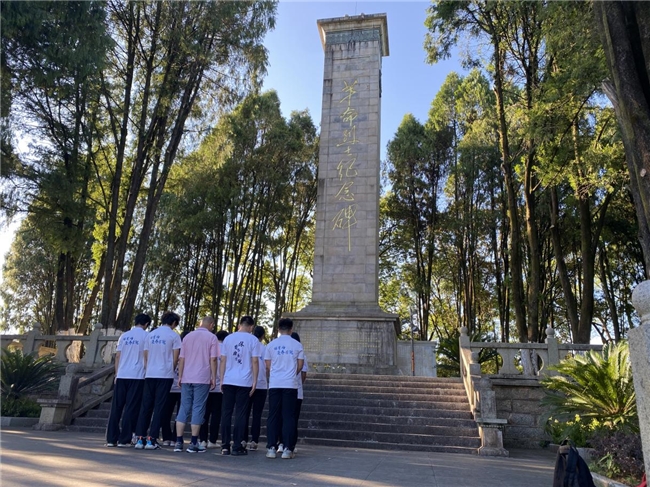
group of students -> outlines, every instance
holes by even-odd
[[[278,321],[279,336],[264,346],[265,328],[255,325],[253,317],[245,316],[241,318],[236,332],[229,334],[224,330],[214,333],[215,322],[212,317],[203,317],[199,327],[182,338],[175,330],[181,320],[175,312],[165,312],[162,317],[160,326],[150,332],[146,331],[152,320],[147,314],[137,315],[134,328],[120,336],[115,357],[115,378],[113,400],[106,435],[106,446],[153,450],[172,445],[175,452],[203,453],[208,448],[218,448],[217,437],[221,431],[221,454],[236,456],[247,455],[249,450],[257,450],[261,428],[261,419],[268,392],[269,408],[267,423],[267,458],[277,458],[278,452],[286,459],[294,458],[298,423],[302,400],[302,386],[306,376],[307,364],[299,336],[293,332],[293,321],[287,318]],[[190,423],[191,437],[189,446],[184,449],[184,433],[186,423]],[[175,431],[172,430],[171,417],[177,406]],[[249,419],[252,411],[251,440],[248,444]],[[157,443],[162,429],[162,444]]]

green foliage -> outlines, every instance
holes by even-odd
[[[460,352],[459,333],[457,330],[454,335],[440,339],[437,348],[437,365],[438,375],[442,377],[456,377],[460,375]],[[484,373],[496,373],[498,368],[498,363],[499,357],[496,349],[488,348],[483,348],[479,353],[478,363],[482,365],[482,369]],[[487,342],[492,341],[487,336],[476,333],[470,337],[470,341],[475,342]]]
[[[3,397],[0,405],[1,407],[1,415],[7,417],[20,417],[35,418],[40,416],[41,406],[34,400],[28,397],[14,398],[16,397]]]
[[[578,447],[591,447],[590,440],[601,425],[595,420],[587,421],[576,415],[574,419],[567,421],[560,421],[550,417],[545,424],[545,432],[551,439],[551,443],[560,444],[564,439],[569,439]]]
[[[547,393],[542,403],[549,408],[550,415],[560,421],[573,421],[576,415],[587,423],[594,420],[606,427],[611,428],[627,427],[638,432],[638,417],[627,342],[621,342],[617,344],[611,343],[604,345],[602,353],[591,351],[562,361],[551,369],[557,371],[560,375],[545,378],[542,383]]]
[[[63,366],[56,361],[53,356],[46,355],[39,358],[34,354],[24,355],[21,350],[2,349],[1,357],[0,380],[2,398],[17,399],[36,394],[53,390],[57,387],[57,382],[63,371]]]
[[[33,323],[39,323],[46,334],[50,334],[52,330],[49,326],[53,320],[53,304],[52,299],[56,278],[56,271],[57,267],[56,256],[52,248],[42,241],[40,232],[34,227],[32,219],[28,217],[21,224],[6,258],[3,268],[3,278],[0,284],[0,296],[2,300],[0,307],[0,330],[11,333],[23,333],[29,330]]]
[[[192,326],[199,314],[212,314],[226,328],[231,327],[235,316],[248,314],[275,322],[282,312],[300,307],[308,295],[309,281],[306,270],[310,265],[313,235],[313,215],[316,198],[316,165],[318,141],[314,124],[308,112],[293,112],[288,120],[282,116],[276,91],[248,95],[232,112],[224,115],[198,149],[187,156],[171,171],[169,187],[163,195],[151,248],[147,255],[147,281],[151,284],[142,297],[143,308],[162,309],[165,302],[183,306],[188,326]]]

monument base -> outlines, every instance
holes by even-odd
[[[293,320],[295,329],[300,335],[310,369],[319,372],[385,375],[399,375],[396,352],[397,346],[395,325],[398,320],[397,315],[384,313],[378,307],[372,310],[346,309],[332,309],[328,312],[320,307],[311,305],[300,311],[283,315]]]

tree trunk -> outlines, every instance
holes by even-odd
[[[650,220],[650,72],[650,4],[645,2],[617,1],[593,2],[596,22],[599,29],[611,78],[613,89],[606,89],[606,93],[614,105],[626,153],[637,214],[646,265],[646,276],[650,279],[650,257],[647,253],[650,249],[650,231],[648,227]]]
[[[521,232],[519,222],[517,201],[518,197],[515,185],[514,174],[508,140],[508,131],[505,116],[503,85],[503,64],[502,53],[498,40],[494,40],[495,76],[494,90],[496,97],[496,105],[498,118],[500,146],[502,159],[502,169],[507,195],[507,207],[510,235],[509,242],[512,296],[512,304],[514,308],[516,325],[519,341],[523,343],[528,342],[528,335],[525,306],[525,299],[522,273],[523,265],[521,250]]]
[[[553,187],[551,190],[551,224],[550,228],[551,238],[558,273],[565,300],[567,315],[572,332],[575,337],[575,331],[579,326],[579,320],[577,302],[571,283],[565,260],[564,253],[561,242],[559,223],[558,219],[559,207],[557,188]]]

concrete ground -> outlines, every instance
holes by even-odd
[[[511,451],[511,458],[484,457],[460,454],[344,449],[300,444],[293,460],[267,459],[263,449],[242,457],[221,456],[217,449],[203,453],[174,453],[170,447],[154,451],[106,448],[100,434],[34,431],[30,429],[6,428],[0,432],[0,483],[3,487],[52,486],[68,487],[117,486],[232,486],[337,487],[346,486],[369,487],[549,487],[552,483],[554,455],[548,451]]]

